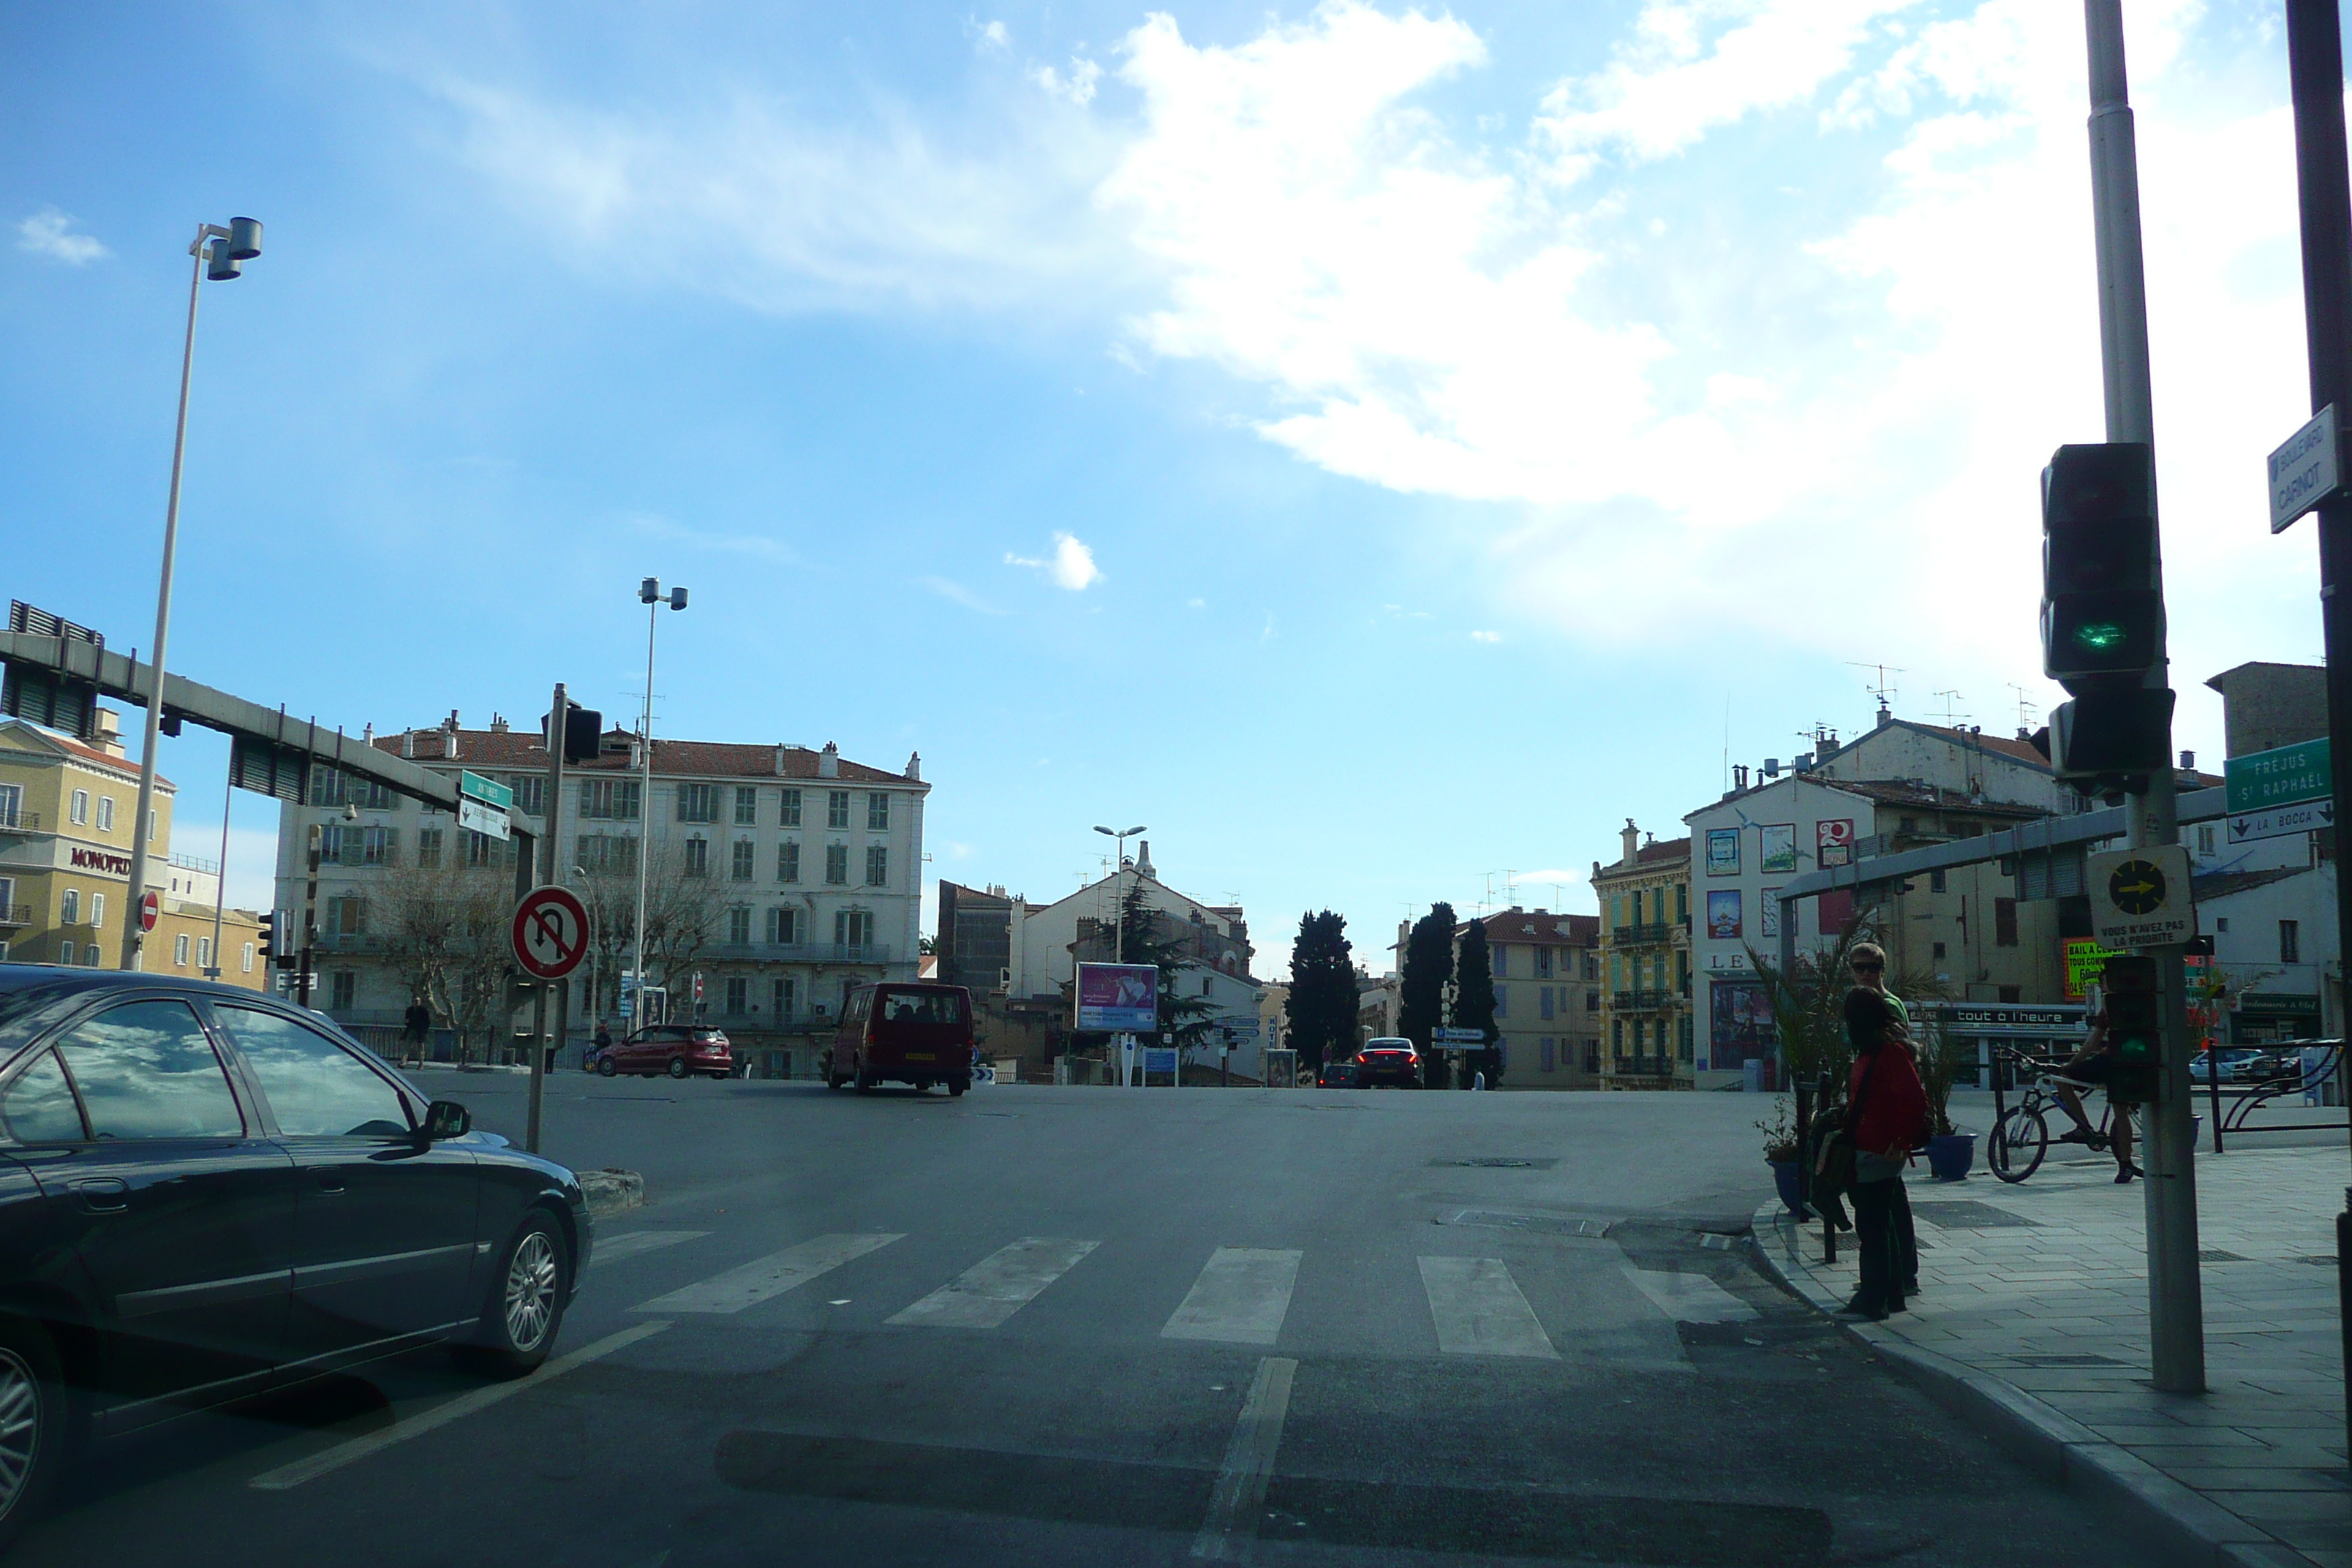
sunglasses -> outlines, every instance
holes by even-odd
[[[1885,967],[1883,963],[1864,961],[1853,962],[1850,966],[1855,973],[1882,973]]]

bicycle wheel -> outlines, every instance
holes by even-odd
[[[1988,1148],[1988,1164],[1998,1179],[2012,1184],[2025,1180],[2036,1171],[2045,1156],[2049,1141],[2047,1127],[2039,1109],[2028,1103],[2011,1107],[1993,1131]]]

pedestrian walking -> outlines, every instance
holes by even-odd
[[[606,1024],[601,1018],[597,1021],[592,1042],[591,1050],[583,1067],[592,1071],[596,1069],[599,1058],[612,1047],[613,1040]]]
[[[414,997],[404,1014],[403,1046],[404,1062],[422,1062],[431,1027],[431,1015],[421,997]]]
[[[1859,1284],[1844,1312],[1875,1321],[1906,1310],[1906,1300],[1918,1289],[1900,1238],[1910,1227],[1909,1206],[1902,1175],[1913,1151],[1924,1142],[1927,1125],[1927,1100],[1907,1040],[1881,991],[1859,984],[1847,994],[1843,1017],[1855,1058],[1850,1079],[1844,1127],[1853,1145],[1855,1169],[1852,1193],[1857,1233]]]

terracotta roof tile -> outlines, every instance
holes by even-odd
[[[1570,945],[1589,945],[1598,942],[1599,916],[1537,910],[1531,911],[1515,908],[1483,919],[1489,942],[1536,943],[1564,943]],[[1467,921],[1457,927],[1457,932],[1467,930]]]

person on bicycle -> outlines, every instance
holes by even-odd
[[[2107,1037],[2107,1016],[2103,1006],[2090,1020],[2089,1032],[2083,1046],[2058,1071],[2052,1084],[2054,1098],[2075,1124],[2074,1130],[2060,1135],[2059,1142],[2080,1143],[2095,1148],[2100,1139],[2084,1112],[2080,1085],[2108,1086],[2113,1065],[2112,1045]],[[2108,1088],[2111,1124],[2106,1138],[2117,1162],[2116,1184],[2123,1184],[2145,1174],[2132,1161],[2132,1103],[2117,1100],[2113,1088]]]
[[[1902,1042],[1906,1055],[1910,1054],[1909,1038],[1910,1022],[1906,1003],[1886,987],[1887,958],[1882,946],[1865,940],[1855,943],[1849,951],[1847,963],[1855,985],[1873,992],[1885,1005],[1894,1037]],[[1912,1215],[1906,1202],[1894,1207],[1891,1216],[1897,1268],[1904,1285],[1904,1295],[1915,1297],[1919,1295],[1917,1246]]]

